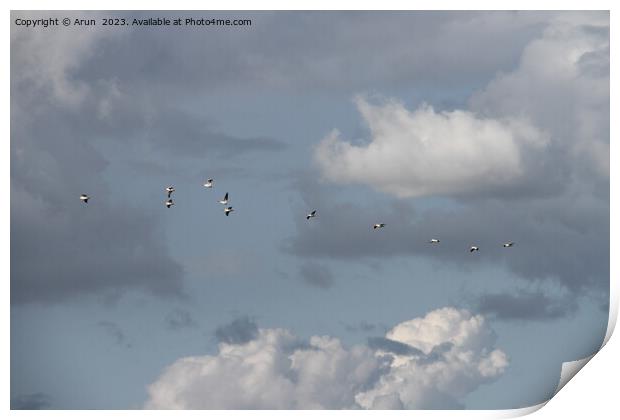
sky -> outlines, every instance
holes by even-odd
[[[97,18],[97,26],[31,28],[15,25],[15,20],[66,16],[59,12],[11,11],[11,405],[12,409],[275,408],[503,409],[524,407],[548,400],[557,386],[562,362],[583,358],[598,350],[607,328],[609,292],[609,18],[608,12],[70,12],[72,18]],[[159,17],[252,19],[251,26],[105,27],[101,19]],[[228,191],[234,212],[226,218],[218,200]],[[165,208],[167,185],[175,186],[173,208]],[[213,189],[202,187],[207,178],[214,178]],[[78,199],[83,192],[91,197],[86,205]]]

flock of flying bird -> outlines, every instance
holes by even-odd
[[[227,191],[222,199],[217,201],[224,206],[224,212],[227,217],[230,213],[234,211],[233,207],[228,205],[229,203],[229,194]],[[167,186],[165,190],[167,194],[167,201],[165,201],[165,206],[169,208],[174,205],[174,203],[171,197],[175,189],[173,186]],[[207,188],[213,188],[214,183],[214,179],[209,179],[202,185]],[[317,216],[317,210],[314,210],[305,216],[308,221],[309,220]],[[377,223],[373,225],[373,230],[384,228],[387,224],[383,223]],[[87,194],[81,194],[80,199],[83,203],[87,203],[90,198]],[[475,252],[479,251],[479,246],[471,245],[469,251],[470,252]],[[513,247],[514,242],[508,242],[501,245],[505,248]],[[439,239],[433,238],[428,242],[435,245],[440,243]]]

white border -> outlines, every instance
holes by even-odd
[[[299,1],[294,5],[279,0],[249,1],[237,1],[232,4],[182,0],[172,2],[160,0],[150,1],[146,4],[131,0],[90,1],[86,4],[75,0],[66,0],[51,2],[27,0],[20,1],[10,0],[2,25],[5,42],[1,44],[6,63],[0,70],[7,93],[9,89],[10,25],[9,10],[268,10],[272,9],[293,10],[368,10],[396,9],[433,10],[517,10],[559,9],[564,10],[611,10],[612,84],[617,71],[614,59],[617,43],[613,38],[617,21],[611,1],[595,0],[585,1],[537,1],[533,0],[509,1],[471,1],[466,3],[457,1],[412,2],[395,0],[343,2],[331,0]],[[476,419],[489,418],[509,418],[533,413],[547,403],[543,403],[535,406],[514,410],[481,411],[477,410],[455,411],[383,411],[379,414],[375,412],[307,411],[208,411],[87,411],[88,418],[102,418],[111,415],[123,418],[162,418],[170,416],[188,418],[221,417],[283,418],[292,415],[302,418],[353,416],[411,417],[426,419],[451,417]],[[596,366],[598,371],[584,374],[579,387],[582,393],[569,399],[561,397],[563,404],[550,404],[549,408],[538,413],[545,418],[572,418],[577,412],[581,416],[589,405],[593,404],[599,409],[604,406],[602,413],[617,412],[615,401],[615,378],[607,372],[618,372],[618,347],[616,338],[605,352],[605,366]],[[5,304],[1,323],[5,337],[9,337],[10,319],[10,297],[9,288],[10,266],[9,205],[2,208],[4,222],[2,226],[5,281]],[[616,251],[615,241],[611,240],[610,248],[611,264],[611,296],[609,322],[604,344],[608,343],[615,326],[618,311],[617,268],[614,258]],[[59,411],[42,412],[10,411],[10,417],[25,418],[34,415],[49,418],[83,418],[85,411]],[[3,397],[5,410],[9,410],[10,380],[10,363],[9,346],[5,344],[2,348],[4,379],[0,392]],[[561,379],[557,393],[573,375],[590,360],[592,356],[580,361],[564,363]],[[5,140],[2,169],[6,185],[10,183],[10,142]],[[9,134],[10,114],[10,98],[8,94],[2,104],[4,133]],[[612,142],[611,147],[611,184],[618,176],[615,164],[616,150]],[[617,210],[617,195],[611,188],[611,215]],[[611,239],[617,239],[617,225],[611,217]],[[616,116],[614,95],[611,95],[611,114]],[[613,139],[615,131],[612,123],[610,134]]]

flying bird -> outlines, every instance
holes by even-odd
[[[478,251],[479,251],[479,247],[477,246],[471,246],[469,251],[471,252]]]
[[[224,205],[228,204],[229,200],[229,195],[227,191],[223,199],[218,201],[219,203]]]
[[[213,186],[213,179],[209,179],[202,185],[207,188],[212,188]]]
[[[509,243],[504,243],[503,246],[505,248],[512,247],[514,244],[514,242],[507,242]]]
[[[312,218],[316,217],[316,210],[314,210],[306,216],[306,219],[309,220]]]
[[[89,196],[85,194],[81,194],[80,196],[80,200],[85,203],[88,203],[89,198],[90,198]]]
[[[166,207],[169,208],[174,205],[174,203],[172,199],[168,199],[165,203]]]
[[[230,207],[225,207],[224,211],[226,216],[227,216],[232,212],[235,210],[233,208],[229,206]]]
[[[386,224],[384,223],[378,223],[373,225],[373,229],[382,228],[386,226]]]
[[[436,244],[440,243],[440,240],[439,239],[432,239],[428,242],[432,244]]]
[[[165,190],[167,193],[168,198],[170,198],[172,193],[176,190],[175,189],[173,186],[168,186]]]

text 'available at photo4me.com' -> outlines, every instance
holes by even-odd
[[[192,17],[166,17],[132,18],[117,18],[113,17],[97,18],[55,17],[34,19],[18,18],[14,21],[15,25],[33,29],[40,28],[58,27],[62,26],[67,27],[74,26],[85,27],[89,26],[132,27],[208,27],[231,26],[252,26],[252,19],[226,18]]]

